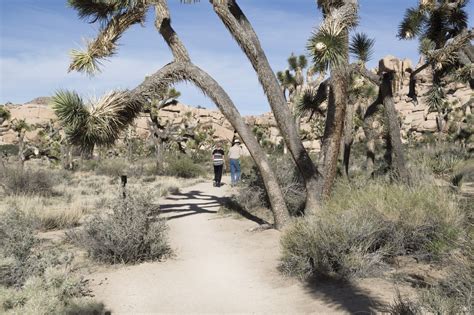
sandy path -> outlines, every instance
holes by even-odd
[[[163,262],[149,263],[121,268],[109,272],[92,274],[93,289],[97,300],[102,301],[113,314],[200,313],[264,313],[268,314],[323,313],[367,313],[373,311],[380,300],[386,300],[390,297],[392,289],[389,284],[379,283],[375,280],[370,280],[360,289],[347,284],[342,285],[322,283],[312,288],[303,286],[298,280],[283,278],[277,270],[279,251],[279,232],[272,230],[255,233],[248,232],[248,229],[257,226],[254,222],[221,217],[215,214],[218,210],[223,197],[227,194],[229,187],[214,188],[210,183],[201,183],[161,201],[161,208],[169,218],[170,238],[176,257]],[[368,288],[377,286],[377,294],[370,295]]]

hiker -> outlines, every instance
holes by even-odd
[[[215,148],[212,153],[212,160],[214,168],[214,181],[213,183],[214,187],[220,187],[223,170],[225,153],[221,142],[217,142]]]
[[[240,158],[242,154],[242,150],[240,141],[239,139],[235,139],[232,146],[229,151],[229,154],[228,154],[230,162],[231,180],[231,185],[233,186],[237,184],[240,180],[241,175]]]

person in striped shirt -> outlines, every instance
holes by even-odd
[[[214,168],[214,187],[219,187],[221,186],[221,182],[224,164],[224,159],[225,153],[221,142],[217,142],[215,147],[212,153],[212,160]]]

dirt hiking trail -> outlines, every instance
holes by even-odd
[[[230,187],[226,185],[219,188],[213,187],[211,183],[206,182],[184,189],[179,193],[160,200],[161,210],[168,219],[170,228],[169,238],[176,257],[163,262],[145,263],[135,266],[125,266],[111,271],[98,273],[91,275],[91,283],[96,300],[103,303],[114,314],[204,314],[243,313],[247,314],[350,313],[366,314],[381,311],[381,304],[392,301],[394,288],[387,282],[375,279],[366,280],[356,287],[350,284],[340,284],[321,282],[312,286],[306,286],[298,280],[283,277],[277,269],[280,252],[279,238],[281,233],[272,229],[261,232],[250,232],[249,229],[256,227],[256,223],[246,219],[241,220],[216,214],[226,196],[230,195]]]

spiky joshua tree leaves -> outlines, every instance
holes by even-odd
[[[134,101],[126,91],[112,91],[107,93],[97,100],[92,100],[87,103],[75,92],[60,90],[52,97],[52,106],[60,122],[65,128],[66,134],[69,142],[73,145],[79,146],[85,152],[90,154],[95,146],[110,146],[114,144],[124,129],[137,117],[141,110],[141,106],[139,102]]]
[[[349,63],[349,31],[357,25],[358,19],[358,2],[353,0],[342,0],[340,1],[317,1],[318,5],[323,11],[324,20],[314,32],[308,42],[307,48],[315,64],[324,69],[330,70],[330,74],[328,98],[328,107],[320,161],[320,165],[324,165],[323,172],[323,179],[320,190],[320,194],[323,198],[327,198],[331,193],[337,171],[337,164],[346,115],[349,77],[348,67]]]
[[[116,53],[117,46],[117,42],[125,31],[132,25],[144,22],[146,12],[146,8],[150,1],[145,0],[67,0],[70,6],[76,9],[80,18],[87,20],[91,23],[100,22],[99,35],[93,40],[86,40],[86,50],[72,50],[70,54],[72,60],[69,69],[86,73],[92,75],[100,70],[101,60],[111,56]]]

